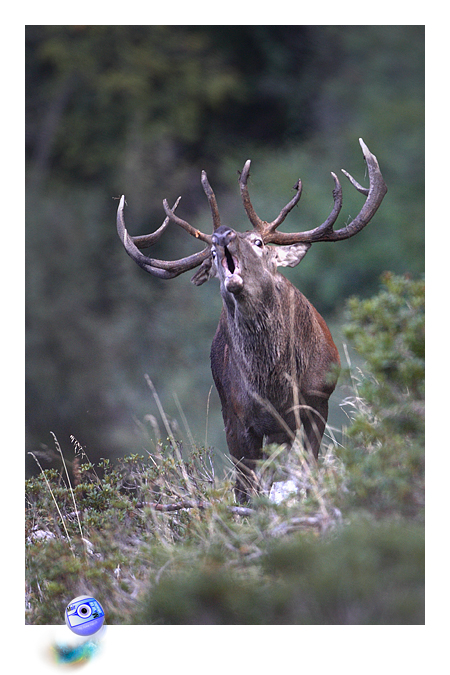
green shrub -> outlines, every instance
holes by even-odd
[[[424,324],[424,282],[388,274],[382,278],[383,288],[379,294],[368,300],[351,299],[348,304],[350,322],[344,328],[344,334],[353,344],[365,361],[364,374],[353,375],[354,395],[347,400],[352,408],[352,422],[347,431],[348,441],[340,453],[346,467],[349,481],[348,485],[355,506],[363,506],[378,514],[398,513],[409,516],[422,515],[424,504]]]
[[[299,534],[283,541],[272,541],[257,570],[237,569],[207,558],[199,561],[196,568],[168,572],[156,585],[152,586],[134,619],[134,623],[197,624],[424,624],[424,535],[422,526],[401,522],[377,524],[365,521],[357,521],[323,537]]]
[[[84,594],[91,594],[102,602],[108,623],[125,623],[137,595],[145,588],[154,565],[159,565],[159,552],[179,541],[187,545],[195,536],[198,514],[197,509],[171,512],[157,512],[150,505],[178,502],[188,499],[203,500],[213,493],[214,478],[208,453],[193,452],[188,462],[183,461],[177,447],[152,456],[130,455],[113,464],[103,459],[97,468],[91,462],[80,463],[86,457],[82,448],[75,441],[75,459],[72,465],[72,478],[68,473],[64,476],[53,469],[43,470],[39,476],[26,481],[26,622],[34,624],[53,624],[63,620],[66,605],[75,597]],[[215,494],[219,499],[228,486],[224,481]],[[55,439],[57,449],[62,454],[59,444]]]

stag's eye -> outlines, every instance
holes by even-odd
[[[263,247],[263,243],[261,239],[256,239],[254,242],[255,245],[261,248]]]

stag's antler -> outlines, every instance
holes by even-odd
[[[200,265],[210,256],[211,236],[201,232],[182,219],[176,216],[174,212],[181,198],[180,196],[171,210],[165,199],[163,203],[167,216],[160,228],[151,234],[133,237],[129,235],[126,229],[123,212],[126,197],[122,196],[120,200],[117,215],[117,231],[128,254],[142,268],[153,275],[163,279],[171,279]],[[151,258],[141,253],[140,249],[149,247],[157,242],[165,230],[170,221],[175,222],[193,236],[203,241],[207,244],[206,248],[199,252],[179,260],[167,261]],[[205,172],[202,182],[213,213],[214,229],[220,225],[217,205],[214,194],[208,183]]]
[[[334,241],[343,240],[355,235],[367,225],[379,207],[387,191],[376,157],[370,151],[363,141],[359,139],[369,174],[369,188],[364,188],[346,171],[342,170],[355,188],[360,192],[367,196],[366,201],[358,215],[345,227],[337,231],[333,230],[333,226],[336,221],[342,206],[342,188],[336,175],[332,172],[335,187],[333,191],[334,205],[332,210],[326,221],[319,226],[311,230],[297,233],[280,233],[275,230],[284,220],[288,214],[300,200],[302,185],[300,179],[295,186],[297,192],[293,199],[283,208],[278,216],[271,223],[261,220],[255,212],[249,197],[247,183],[250,167],[250,159],[245,164],[239,180],[242,198],[247,215],[255,230],[261,233],[265,243],[270,243],[286,245],[304,242]]]
[[[139,266],[155,276],[165,279],[171,279],[202,264],[201,270],[193,277],[193,282],[199,284],[206,280],[208,271],[211,266],[211,251],[212,235],[202,233],[174,213],[180,199],[179,197],[171,209],[165,199],[163,202],[166,218],[160,228],[151,234],[131,237],[126,230],[123,214],[125,199],[122,195],[117,212],[117,230],[127,252]],[[333,191],[334,207],[325,222],[312,230],[296,233],[281,233],[276,230],[301,198],[302,184],[300,180],[295,184],[296,194],[271,223],[264,221],[255,213],[249,197],[247,184],[251,161],[246,162],[239,179],[240,188],[246,213],[255,230],[259,232],[266,243],[286,245],[304,242],[334,241],[343,240],[353,236],[365,227],[379,207],[387,191],[376,157],[369,150],[361,138],[359,140],[369,172],[369,188],[364,188],[346,171],[342,170],[356,189],[367,197],[359,214],[345,227],[336,231],[332,229],[342,208],[342,188],[336,175],[332,173],[335,186]],[[148,257],[139,250],[153,245],[162,235],[171,220],[184,229],[192,236],[206,243],[206,247],[201,251],[190,256],[174,261],[165,261]],[[210,206],[213,222],[213,232],[220,227],[220,219],[216,198],[203,170],[201,181]]]

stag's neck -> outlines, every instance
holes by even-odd
[[[271,386],[278,387],[286,380],[286,363],[295,363],[295,369],[304,369],[304,356],[299,348],[299,336],[299,332],[308,331],[308,325],[311,321],[310,305],[306,299],[294,286],[287,282],[266,297],[263,301],[253,302],[249,298],[245,304],[237,302],[224,302],[224,313],[233,350],[240,355],[240,365],[244,368],[246,379],[253,387],[261,392]]]

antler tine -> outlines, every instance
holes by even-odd
[[[272,222],[267,224],[267,233],[271,233],[275,231],[278,226],[284,221],[286,217],[290,212],[298,203],[301,197],[302,191],[302,181],[299,179],[295,185],[294,188],[297,192],[291,201],[282,209],[277,217]]]
[[[245,210],[250,221],[255,229],[262,234],[264,239],[267,241],[271,240],[272,235],[276,229],[285,219],[288,214],[298,203],[300,199],[302,191],[302,181],[299,179],[294,187],[296,193],[292,200],[282,209],[277,217],[271,222],[263,221],[256,213],[250,200],[247,183],[250,170],[251,160],[247,160],[240,175],[239,182]]]
[[[144,235],[132,236],[130,237],[134,244],[140,249],[148,248],[156,243],[159,239],[167,227],[171,219],[167,216],[164,221],[162,225],[154,232],[150,234]],[[181,196],[177,198],[177,199],[173,207],[172,206],[172,211],[175,211],[181,199]]]
[[[359,141],[366,163],[369,175],[369,189],[364,188],[349,174],[345,171],[343,171],[355,188],[367,196],[366,200],[360,212],[346,227],[334,232],[334,240],[340,240],[348,238],[358,233],[371,219],[376,212],[387,192],[387,187],[382,176],[376,156],[372,154],[361,137]]]
[[[210,250],[209,246],[202,251],[181,259],[172,261],[167,261],[155,259],[146,256],[140,251],[133,238],[128,233],[126,229],[123,213],[125,201],[125,197],[122,196],[119,203],[117,214],[117,230],[120,238],[128,254],[141,268],[155,276],[162,279],[170,279],[198,266],[210,255]],[[164,220],[163,226],[156,232],[159,232],[158,236],[152,239],[150,243],[154,243],[159,239],[167,224]],[[153,235],[144,235],[145,241],[145,246],[150,246],[148,237]],[[174,206],[175,209],[179,201],[178,199]],[[173,215],[173,210],[168,209]]]
[[[299,233],[282,233],[273,231],[268,240],[271,243],[288,245],[295,243],[320,241],[326,235],[333,231],[333,226],[337,219],[342,207],[342,188],[336,175],[331,171],[335,186],[333,190],[333,195],[334,203],[333,208],[328,217],[320,226],[311,230]]]
[[[221,226],[221,222],[216,199],[215,195],[209,183],[206,172],[202,170],[201,178],[201,182],[209,203],[213,221],[213,228],[214,232]]]
[[[352,237],[364,228],[373,217],[380,205],[387,191],[376,157],[370,151],[361,138],[359,140],[367,166],[369,175],[369,188],[364,188],[346,171],[342,170],[355,188],[366,196],[366,200],[359,214],[345,227],[335,231],[333,226],[338,216],[342,206],[342,190],[337,176],[332,172],[332,176],[335,183],[333,192],[334,206],[327,220],[321,225],[311,230],[297,233],[282,233],[270,230],[265,242],[280,244],[292,244],[304,242],[333,241],[343,240]]]
[[[197,229],[193,227],[186,221],[178,217],[174,212],[169,206],[167,200],[163,200],[163,206],[167,216],[176,224],[180,226],[184,229],[191,235],[205,242],[210,246],[212,239],[212,235],[208,235],[203,233]]]
[[[369,189],[362,186],[345,170],[341,169],[342,172],[348,179],[352,184],[358,191],[366,196],[369,194]]]
[[[332,231],[334,223],[335,223],[340,212],[341,211],[343,198],[342,197],[342,188],[339,181],[337,175],[333,172],[330,173],[334,181],[335,186],[333,191],[333,195],[334,203],[333,208],[330,214],[326,220],[317,230],[316,234],[320,234],[328,231]]]
[[[243,201],[244,208],[250,221],[254,228],[256,230],[262,233],[264,232],[264,226],[266,223],[259,218],[254,209],[249,196],[247,183],[250,170],[251,161],[250,159],[245,162],[242,172],[240,173],[239,182],[241,194]]]

